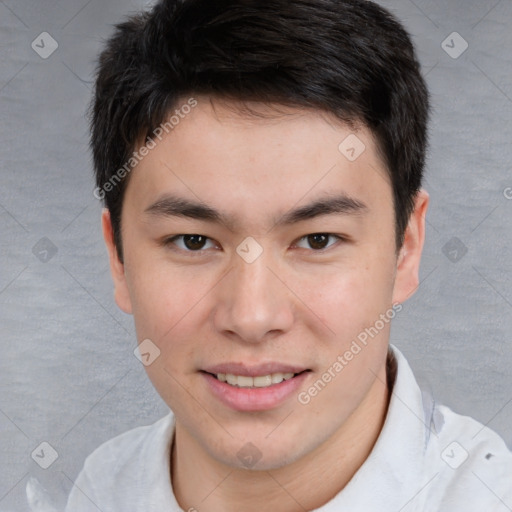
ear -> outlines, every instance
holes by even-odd
[[[404,236],[404,241],[398,255],[396,273],[393,294],[393,303],[397,302],[402,303],[414,294],[419,285],[419,269],[421,257],[425,236],[425,217],[429,201],[429,195],[425,190],[421,189],[416,196],[414,209],[410,217]]]
[[[102,213],[102,222],[103,234],[109,255],[111,273],[114,284],[114,298],[119,308],[127,314],[132,314],[132,306],[126,279],[124,265],[119,258],[118,252],[114,240],[112,224],[109,209],[104,209]]]

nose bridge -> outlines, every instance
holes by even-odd
[[[233,257],[232,269],[227,279],[224,283],[220,299],[217,305],[215,320],[217,329],[225,332],[229,331],[236,334],[245,341],[260,341],[271,331],[286,331],[294,320],[288,297],[282,284],[276,277],[269,267],[273,267],[270,253],[262,251],[255,257],[254,248],[249,240],[249,245],[240,245]],[[249,249],[244,252],[240,249]]]
[[[268,268],[270,262],[268,257],[261,255],[255,261],[249,262],[241,259],[235,263],[234,278],[236,283],[237,293],[241,294],[241,298],[250,298],[252,295],[255,299],[259,295],[266,295],[266,293],[272,285],[269,281],[272,275]]]
[[[250,262],[240,258],[234,263],[233,282],[233,287],[231,295],[232,307],[242,313],[247,317],[251,311],[254,316],[260,316],[271,309],[271,291],[277,292],[274,289],[276,283],[271,282],[274,277],[268,267],[270,262],[267,254],[262,254],[257,258]]]

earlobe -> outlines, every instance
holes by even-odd
[[[102,213],[102,223],[103,235],[109,256],[110,268],[112,277],[114,284],[114,298],[119,308],[127,314],[132,314],[132,307],[128,288],[126,280],[125,267],[119,258],[118,250],[115,244],[111,219],[109,209],[104,209]]]
[[[429,201],[429,194],[422,189],[416,194],[415,207],[410,217],[404,236],[404,241],[399,253],[397,260],[396,276],[393,293],[393,302],[397,302],[401,303],[408,299],[416,290],[419,284],[419,270],[421,258],[425,237],[425,217]]]

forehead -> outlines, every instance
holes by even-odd
[[[138,203],[147,205],[167,193],[177,194],[210,205],[244,213],[278,215],[295,205],[331,193],[336,194],[343,193],[370,205],[378,205],[380,198],[388,202],[392,192],[388,176],[380,157],[372,133],[365,126],[350,127],[326,113],[317,110],[292,108],[281,105],[265,105],[258,103],[238,103],[226,101],[214,101],[199,97],[196,106],[174,118],[173,127],[158,138],[153,138],[155,145],[133,170],[128,191],[136,194]]]

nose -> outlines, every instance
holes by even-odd
[[[217,331],[250,343],[257,343],[290,329],[294,320],[294,310],[292,296],[282,280],[278,278],[279,272],[264,253],[257,260],[250,263],[235,255],[232,269],[221,282],[217,292],[214,316],[214,324]]]

